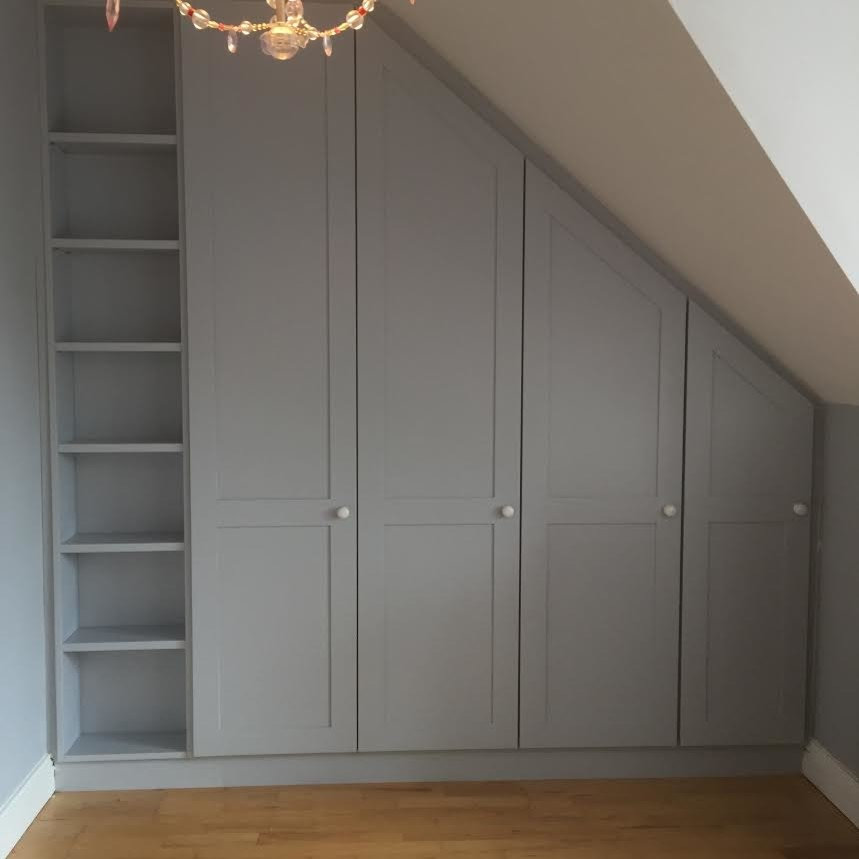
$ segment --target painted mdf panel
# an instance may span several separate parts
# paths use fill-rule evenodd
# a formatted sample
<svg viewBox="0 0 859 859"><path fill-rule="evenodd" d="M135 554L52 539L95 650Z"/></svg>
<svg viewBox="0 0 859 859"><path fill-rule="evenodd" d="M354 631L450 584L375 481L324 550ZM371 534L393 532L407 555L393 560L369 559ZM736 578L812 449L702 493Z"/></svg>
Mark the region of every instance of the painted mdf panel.
<svg viewBox="0 0 859 859"><path fill-rule="evenodd" d="M221 608L218 655L220 676L231 678L230 695L222 700L220 711L221 729L233 737L246 736L251 744L255 735L270 730L272 714L277 714L285 734L296 728L328 730L331 724L329 678L331 627L329 600L331 565L328 527L292 527L278 528L223 528L218 533L218 603ZM244 575L236 576L236 570L244 570Z"/></svg>
<svg viewBox="0 0 859 859"><path fill-rule="evenodd" d="M663 516L663 505L680 506L682 487L683 392L686 302L683 296L602 227L532 165L528 165L526 195L523 446L523 508L520 743L525 747L603 747L675 745L677 738L677 706L681 519Z"/></svg>
<svg viewBox="0 0 859 859"><path fill-rule="evenodd" d="M354 518L340 521L334 513L339 506L356 507L355 333L354 64L352 36L343 37L330 61L321 50L303 52L285 68L271 61L249 40L236 58L226 53L221 39L210 39L183 28L188 284L192 587L195 755L212 755L352 751L356 744L356 527ZM258 4L222 1L208 8L214 17L236 20L258 16ZM319 13L334 16L346 10L326 8Z"/></svg>
<svg viewBox="0 0 859 859"><path fill-rule="evenodd" d="M360 750L416 750L514 747L517 729L518 520L501 518L502 505L519 508L521 349L521 278L523 163L522 157L382 33L368 24L358 43L358 288L360 529L359 534Z"/></svg>
<svg viewBox="0 0 859 859"><path fill-rule="evenodd" d="M752 745L801 743L804 739L807 616L809 577L809 518L794 513L794 504L810 505L813 411L809 402L695 305L690 309L686 453L686 508L684 546L681 735L683 745Z"/></svg>

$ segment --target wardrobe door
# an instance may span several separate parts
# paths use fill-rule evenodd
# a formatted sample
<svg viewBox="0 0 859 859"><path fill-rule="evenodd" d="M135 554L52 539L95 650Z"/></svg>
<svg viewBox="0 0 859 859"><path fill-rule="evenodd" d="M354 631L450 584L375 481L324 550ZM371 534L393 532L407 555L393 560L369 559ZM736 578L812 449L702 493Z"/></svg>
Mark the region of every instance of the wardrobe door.
<svg viewBox="0 0 859 859"><path fill-rule="evenodd" d="M359 559L360 749L365 750L485 748L515 747L517 718L517 661L523 160L518 153L376 28L363 29L358 44L358 135Z"/></svg>
<svg viewBox="0 0 859 859"><path fill-rule="evenodd" d="M684 745L734 745L803 743L809 567L809 518L812 464L813 408L807 400L699 308L690 310L686 447L686 506L684 548L681 739Z"/></svg>
<svg viewBox="0 0 859 859"><path fill-rule="evenodd" d="M203 756L355 750L356 744L356 448L353 39L341 36L331 60L313 47L283 66L262 55L255 37L240 37L239 56L228 55L222 38L183 26L189 349L190 451L192 544L194 753ZM259 3L216 0L208 5L213 18L234 21L259 17ZM323 7L317 13L331 17L344 11ZM354 511L351 518L337 518L338 507Z"/></svg>
<svg viewBox="0 0 859 859"><path fill-rule="evenodd" d="M685 322L686 299L532 165L527 172L523 419L521 746L526 747L588 747L665 746L677 743L677 708Z"/></svg>

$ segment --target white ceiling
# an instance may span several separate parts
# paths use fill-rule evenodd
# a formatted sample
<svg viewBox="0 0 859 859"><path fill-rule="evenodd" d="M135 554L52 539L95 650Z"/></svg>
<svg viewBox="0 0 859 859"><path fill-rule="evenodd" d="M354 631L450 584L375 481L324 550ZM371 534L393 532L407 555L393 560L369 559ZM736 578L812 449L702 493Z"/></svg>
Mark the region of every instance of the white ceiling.
<svg viewBox="0 0 859 859"><path fill-rule="evenodd" d="M533 0L509 4L490 0L420 0L412 7L404 0L389 0L389 8L658 254L813 391L826 401L859 404L859 297L708 66L666 0Z"/></svg>
<svg viewBox="0 0 859 859"><path fill-rule="evenodd" d="M856 215L859 189L859 4L854 0L760 0L722 0L706 3L695 0L671 0L672 6L736 106L855 288L859 289L859 246Z"/></svg>

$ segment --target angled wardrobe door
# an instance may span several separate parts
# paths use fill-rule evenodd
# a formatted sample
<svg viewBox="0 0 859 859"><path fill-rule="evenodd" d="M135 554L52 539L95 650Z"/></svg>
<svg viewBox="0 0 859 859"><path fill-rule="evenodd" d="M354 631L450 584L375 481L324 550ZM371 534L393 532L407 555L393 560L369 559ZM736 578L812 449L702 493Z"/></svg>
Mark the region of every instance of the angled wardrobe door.
<svg viewBox="0 0 859 859"><path fill-rule="evenodd" d="M813 407L803 396L694 304L690 309L686 448L686 507L684 545L681 740L686 745L741 745L803 743L809 567L809 518L812 464Z"/></svg>
<svg viewBox="0 0 859 859"><path fill-rule="evenodd" d="M521 277L523 160L519 154L379 30L367 25L358 39L358 291L360 524L359 529L359 745L362 750L498 748L516 745L521 325Z"/></svg>
<svg viewBox="0 0 859 859"><path fill-rule="evenodd" d="M183 27L188 296L193 639L194 751L198 756L355 750L356 740L356 523L337 508L355 509L356 496L353 39L342 36L332 59L311 48L285 65L261 55L256 37L240 37L239 56L227 54L222 37ZM259 3L216 0L208 5L213 18L231 21L259 17Z"/></svg>
<svg viewBox="0 0 859 859"><path fill-rule="evenodd" d="M531 164L527 173L523 418L521 746L526 747L601 747L675 745L677 738L677 707L685 324L687 299Z"/></svg>

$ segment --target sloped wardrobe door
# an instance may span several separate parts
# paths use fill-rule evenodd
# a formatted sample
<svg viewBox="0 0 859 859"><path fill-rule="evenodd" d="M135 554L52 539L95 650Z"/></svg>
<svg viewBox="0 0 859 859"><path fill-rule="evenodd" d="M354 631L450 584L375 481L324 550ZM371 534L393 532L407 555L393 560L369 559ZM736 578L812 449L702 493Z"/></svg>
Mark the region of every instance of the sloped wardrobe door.
<svg viewBox="0 0 859 859"><path fill-rule="evenodd" d="M517 729L517 660L523 160L519 154L379 30L367 25L358 39L358 291L360 524L359 529L359 743L361 750L495 748L515 746Z"/></svg>
<svg viewBox="0 0 859 859"><path fill-rule="evenodd" d="M677 708L685 323L686 298L530 164L527 179L524 352L521 739L522 747L602 747L674 745L677 740Z"/></svg>
<svg viewBox="0 0 859 859"><path fill-rule="evenodd" d="M735 745L803 743L809 567L809 520L812 462L813 408L805 398L694 304L690 309L686 449L686 508L684 546L681 740L686 745Z"/></svg>
<svg viewBox="0 0 859 859"><path fill-rule="evenodd" d="M223 37L183 27L189 345L194 751L198 756L355 750L356 742L356 447L353 38L341 37L330 61L316 45L284 65L260 54L257 37L240 37L238 56L227 54ZM259 18L260 3L216 0L208 5L212 16L228 21ZM324 7L314 12L334 18L345 10ZM339 507L350 508L352 518L338 519Z"/></svg>

